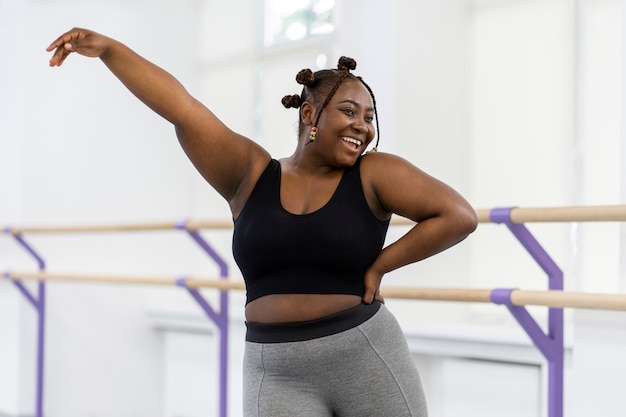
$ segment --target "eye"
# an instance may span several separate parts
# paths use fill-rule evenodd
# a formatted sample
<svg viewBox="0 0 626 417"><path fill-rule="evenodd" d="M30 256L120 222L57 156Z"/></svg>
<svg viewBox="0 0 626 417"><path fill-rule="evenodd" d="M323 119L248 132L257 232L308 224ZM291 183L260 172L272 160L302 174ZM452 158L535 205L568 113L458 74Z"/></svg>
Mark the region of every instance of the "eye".
<svg viewBox="0 0 626 417"><path fill-rule="evenodd" d="M343 112L348 115L351 116L355 115L354 114L354 110L350 108L346 108L342 109L342 111Z"/></svg>
<svg viewBox="0 0 626 417"><path fill-rule="evenodd" d="M374 116L369 115L365 117L365 120L370 123L372 123L374 120Z"/></svg>

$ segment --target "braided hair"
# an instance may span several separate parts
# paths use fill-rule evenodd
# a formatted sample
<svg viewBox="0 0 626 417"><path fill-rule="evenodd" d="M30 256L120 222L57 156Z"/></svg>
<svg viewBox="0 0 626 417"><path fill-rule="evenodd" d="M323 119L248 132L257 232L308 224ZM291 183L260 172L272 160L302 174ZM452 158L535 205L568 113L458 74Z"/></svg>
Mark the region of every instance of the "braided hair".
<svg viewBox="0 0 626 417"><path fill-rule="evenodd" d="M304 102L309 101L316 103L321 102L312 130L311 141L314 140L317 129L317 125L320 119L322 112L328 104L342 83L347 79L357 80L365 86L371 97L373 103L376 122L377 139L373 151L377 151L380 135L378 123L378 116L375 97L369 85L359 76L353 75L350 71L356 69L356 60L343 56L339 58L337 69L327 69L313 72L309 68L299 71L296 77L296 83L303 85L302 94L287 95L282 98L282 103L285 108L299 108ZM304 126L300 115L299 130L299 134L303 134Z"/></svg>

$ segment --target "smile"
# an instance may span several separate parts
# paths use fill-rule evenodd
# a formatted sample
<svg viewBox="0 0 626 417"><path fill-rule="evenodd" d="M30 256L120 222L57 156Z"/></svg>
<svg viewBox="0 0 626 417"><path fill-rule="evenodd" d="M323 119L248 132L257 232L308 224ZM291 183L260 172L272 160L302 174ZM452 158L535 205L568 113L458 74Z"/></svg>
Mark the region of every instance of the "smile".
<svg viewBox="0 0 626 417"><path fill-rule="evenodd" d="M359 140L349 137L341 137L342 140L352 143L358 146L361 146L362 144L363 143Z"/></svg>

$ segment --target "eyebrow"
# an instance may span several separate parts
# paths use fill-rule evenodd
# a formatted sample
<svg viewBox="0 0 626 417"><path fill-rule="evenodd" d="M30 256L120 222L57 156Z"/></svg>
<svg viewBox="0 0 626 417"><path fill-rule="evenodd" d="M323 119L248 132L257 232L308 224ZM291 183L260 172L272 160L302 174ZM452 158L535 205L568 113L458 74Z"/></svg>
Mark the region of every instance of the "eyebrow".
<svg viewBox="0 0 626 417"><path fill-rule="evenodd" d="M348 103L352 104L357 107L361 107L360 104L355 101L350 99L346 99L346 100L341 101L337 104ZM369 107L365 110L367 111L374 112L374 108L373 107Z"/></svg>

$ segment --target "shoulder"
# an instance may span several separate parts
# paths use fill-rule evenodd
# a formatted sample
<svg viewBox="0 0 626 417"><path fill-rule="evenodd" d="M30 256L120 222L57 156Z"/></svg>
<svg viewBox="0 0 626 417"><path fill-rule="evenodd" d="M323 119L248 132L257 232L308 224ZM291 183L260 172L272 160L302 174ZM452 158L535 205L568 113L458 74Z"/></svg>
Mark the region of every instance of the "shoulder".
<svg viewBox="0 0 626 417"><path fill-rule="evenodd" d="M370 152L361 157L359 170L364 193L370 207L376 216L382 220L387 220L394 211L390 208L394 205L389 204L389 194L401 193L408 193L407 185L415 181L421 174L420 170L404 158L392 154L381 152Z"/></svg>
<svg viewBox="0 0 626 417"><path fill-rule="evenodd" d="M361 176L367 179L374 180L378 178L387 178L407 173L407 171L412 171L414 174L420 170L413 164L407 160L397 155L381 152L370 152L361 156Z"/></svg>
<svg viewBox="0 0 626 417"><path fill-rule="evenodd" d="M390 163L394 163L400 161L408 162L407 160L397 155L389 153L377 151L375 152L370 151L362 155L361 160L362 158L362 163L385 164Z"/></svg>

